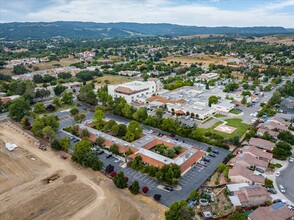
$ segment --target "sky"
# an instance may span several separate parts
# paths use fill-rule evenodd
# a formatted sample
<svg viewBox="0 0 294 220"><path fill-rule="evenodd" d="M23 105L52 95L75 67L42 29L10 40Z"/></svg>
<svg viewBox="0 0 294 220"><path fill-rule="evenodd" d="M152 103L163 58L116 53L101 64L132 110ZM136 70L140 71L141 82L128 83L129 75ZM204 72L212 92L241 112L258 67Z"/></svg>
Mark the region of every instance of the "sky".
<svg viewBox="0 0 294 220"><path fill-rule="evenodd" d="M52 21L80 21L103 22L127 22L150 23L168 23L184 25L203 26L235 26L239 27L250 26L281 26L289 28L294 28L294 0L0 0L0 22L25 22L29 21L34 22L43 21L47 22Z"/></svg>

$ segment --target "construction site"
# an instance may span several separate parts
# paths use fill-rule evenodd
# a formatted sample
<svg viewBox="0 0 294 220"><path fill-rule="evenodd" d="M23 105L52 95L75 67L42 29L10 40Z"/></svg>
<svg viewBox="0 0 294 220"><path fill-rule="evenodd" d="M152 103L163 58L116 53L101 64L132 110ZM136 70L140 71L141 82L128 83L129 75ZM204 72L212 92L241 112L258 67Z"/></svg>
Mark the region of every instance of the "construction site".
<svg viewBox="0 0 294 220"><path fill-rule="evenodd" d="M40 148L35 144L40 141L23 130L15 124L8 120L0 121L0 159L1 163L0 170L0 219L11 219L15 220L20 219L126 219L164 219L164 212L166 208L160 205L151 199L141 195L135 197L126 190L120 190L115 187L111 180L106 177L100 172L95 172L89 169L86 169L74 163L69 159L64 161L59 157L63 154L52 150L47 146L46 150ZM11 143L14 148L7 148L7 143Z"/></svg>

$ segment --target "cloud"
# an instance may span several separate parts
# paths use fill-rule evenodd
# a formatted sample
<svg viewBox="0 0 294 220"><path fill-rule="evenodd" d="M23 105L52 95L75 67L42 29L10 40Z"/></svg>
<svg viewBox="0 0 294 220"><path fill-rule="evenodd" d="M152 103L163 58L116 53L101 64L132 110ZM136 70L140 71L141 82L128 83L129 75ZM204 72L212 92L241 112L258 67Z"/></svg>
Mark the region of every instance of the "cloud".
<svg viewBox="0 0 294 220"><path fill-rule="evenodd" d="M242 4L233 0L231 3L236 5L234 9L219 6L226 0L210 0L208 5L206 1L185 0L187 1L161 0L74 0L61 0L47 1L29 0L32 4L22 14L18 9L17 11L21 14L17 16L13 9L13 4L8 7L3 7L0 12L3 13L5 19L1 18L4 21L54 21L58 20L77 21L110 22L131 22L154 23L170 23L187 25L208 26L276 26L293 27L294 13L283 11L285 9L294 6L294 0L282 1L275 1L271 3L264 2L262 6L254 7L254 0L252 0L252 6L242 8ZM15 4L15 7L21 8L23 7ZM35 2L44 2L42 4Z"/></svg>

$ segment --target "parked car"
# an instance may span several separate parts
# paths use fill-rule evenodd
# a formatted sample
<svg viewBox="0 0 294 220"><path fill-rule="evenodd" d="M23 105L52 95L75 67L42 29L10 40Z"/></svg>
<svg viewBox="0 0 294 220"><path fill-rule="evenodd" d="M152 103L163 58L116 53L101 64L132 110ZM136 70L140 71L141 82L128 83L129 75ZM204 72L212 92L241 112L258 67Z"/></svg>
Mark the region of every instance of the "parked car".
<svg viewBox="0 0 294 220"><path fill-rule="evenodd" d="M213 157L213 158L217 156L216 155L212 153L209 153L208 156Z"/></svg>
<svg viewBox="0 0 294 220"><path fill-rule="evenodd" d="M164 189L170 192L174 190L171 186L164 186Z"/></svg>
<svg viewBox="0 0 294 220"><path fill-rule="evenodd" d="M199 164L206 166L208 164L206 162L202 161L200 161Z"/></svg>
<svg viewBox="0 0 294 220"><path fill-rule="evenodd" d="M277 191L273 188L267 188L267 191L273 194L277 194Z"/></svg>
<svg viewBox="0 0 294 220"><path fill-rule="evenodd" d="M211 151L213 152L211 153L218 154L219 154L219 151L215 149Z"/></svg>
<svg viewBox="0 0 294 220"><path fill-rule="evenodd" d="M260 168L256 168L255 170L261 173L264 173L264 170Z"/></svg>
<svg viewBox="0 0 294 220"><path fill-rule="evenodd" d="M119 159L115 159L114 162L117 163L121 160Z"/></svg>
<svg viewBox="0 0 294 220"><path fill-rule="evenodd" d="M100 155L104 153L104 151L100 151L98 154Z"/></svg>
<svg viewBox="0 0 294 220"><path fill-rule="evenodd" d="M289 162L292 163L294 162L294 157L290 156L289 158Z"/></svg>
<svg viewBox="0 0 294 220"><path fill-rule="evenodd" d="M283 201L281 199L277 199L272 201L274 202L272 203L279 203Z"/></svg>
<svg viewBox="0 0 294 220"><path fill-rule="evenodd" d="M204 160L202 161L209 162L210 162L210 159L206 157L202 159Z"/></svg>
<svg viewBox="0 0 294 220"><path fill-rule="evenodd" d="M286 189L281 185L278 185L278 187L281 193L286 193Z"/></svg>
<svg viewBox="0 0 294 220"><path fill-rule="evenodd" d="M275 176L278 177L281 175L280 171L279 173L278 171Z"/></svg>
<svg viewBox="0 0 294 220"><path fill-rule="evenodd" d="M112 154L108 154L106 157L107 159L112 157Z"/></svg>
<svg viewBox="0 0 294 220"><path fill-rule="evenodd" d="M177 135L175 133L171 133L170 136L170 137L174 137L173 138Z"/></svg>

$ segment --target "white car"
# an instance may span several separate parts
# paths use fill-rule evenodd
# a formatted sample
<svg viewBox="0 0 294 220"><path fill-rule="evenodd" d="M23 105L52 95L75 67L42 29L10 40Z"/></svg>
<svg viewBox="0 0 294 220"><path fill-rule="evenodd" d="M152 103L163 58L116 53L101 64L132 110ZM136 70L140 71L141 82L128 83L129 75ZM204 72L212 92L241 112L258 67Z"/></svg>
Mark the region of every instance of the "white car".
<svg viewBox="0 0 294 220"><path fill-rule="evenodd" d="M281 175L280 171L279 173L278 171L275 176L278 177Z"/></svg>
<svg viewBox="0 0 294 220"><path fill-rule="evenodd" d="M289 159L289 162L292 163L294 162L294 157L291 156Z"/></svg>
<svg viewBox="0 0 294 220"><path fill-rule="evenodd" d="M117 163L121 160L119 159L115 159L114 162Z"/></svg>
<svg viewBox="0 0 294 220"><path fill-rule="evenodd" d="M282 193L286 193L286 190L282 185L278 185L278 187L281 192Z"/></svg>

